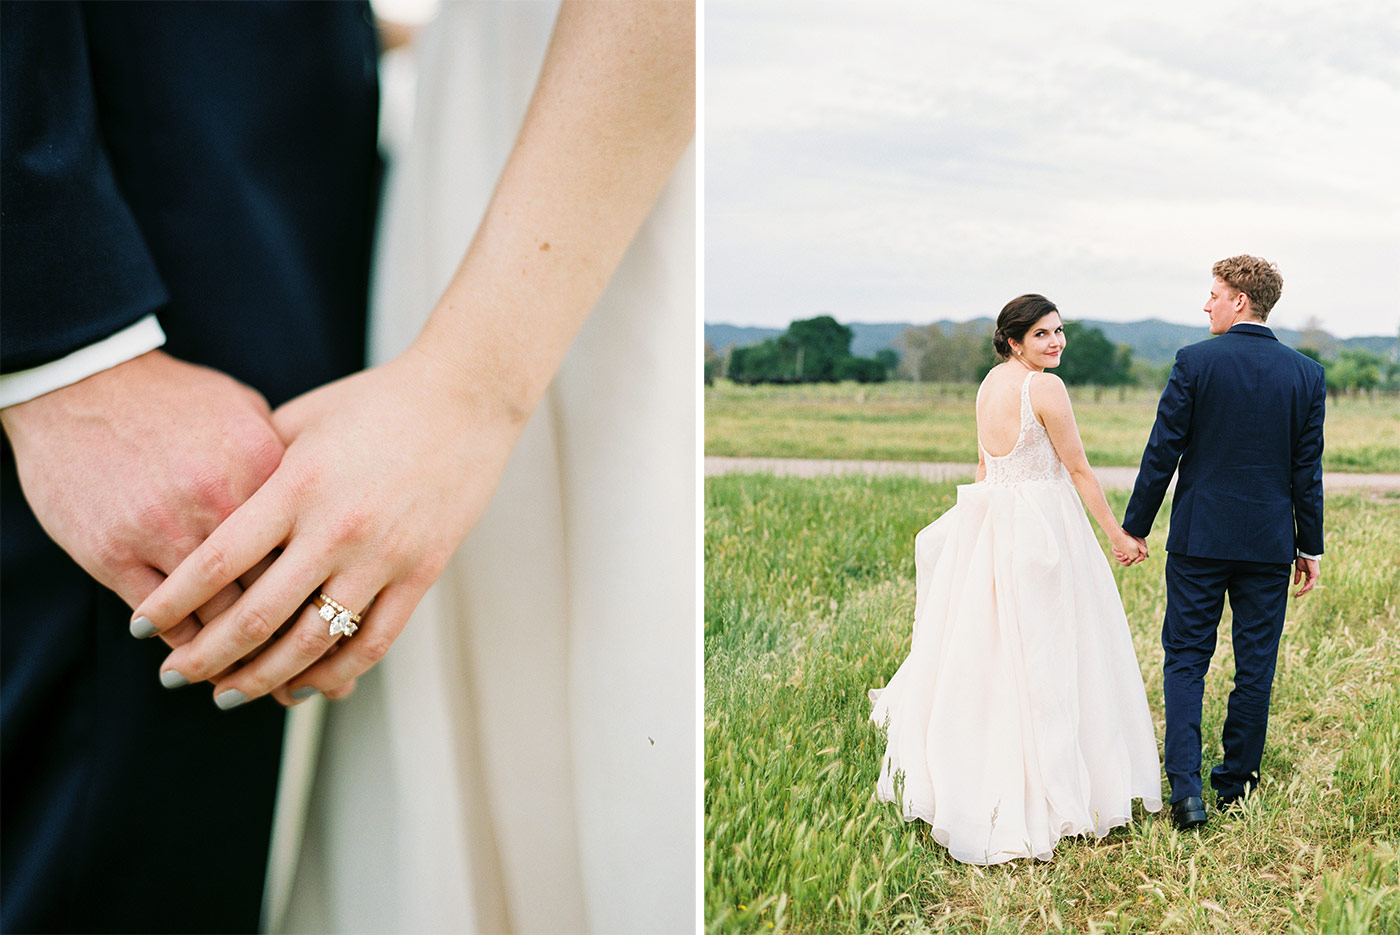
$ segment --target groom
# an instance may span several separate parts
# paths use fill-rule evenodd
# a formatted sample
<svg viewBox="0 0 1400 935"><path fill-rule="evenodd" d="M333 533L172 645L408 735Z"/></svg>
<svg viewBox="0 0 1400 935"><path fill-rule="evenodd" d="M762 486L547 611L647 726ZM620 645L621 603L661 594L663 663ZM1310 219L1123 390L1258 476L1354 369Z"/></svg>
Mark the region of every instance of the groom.
<svg viewBox="0 0 1400 935"><path fill-rule="evenodd" d="M0 2L0 126L4 329L0 352L0 519L3 523L0 659L3 839L0 843L1 931L255 931L258 924L282 737L283 710L270 702L224 713L202 689L157 680L166 646L128 633L130 610L276 467L283 445L269 423L268 407L362 367L370 228L376 195L377 47L368 3L81 4Z"/></svg>
<svg viewBox="0 0 1400 935"><path fill-rule="evenodd" d="M1278 342L1264 322L1281 293L1282 280L1274 264L1244 254L1216 262L1206 311L1214 338L1179 350L1162 396L1122 527L1131 535L1145 541L1173 473L1179 471L1166 547L1167 604L1164 622L1165 766L1170 785L1173 820L1183 829L1203 825L1208 817L1202 797L1200 727L1204 677L1214 650L1224 597L1230 597L1236 676L1222 733L1223 759L1210 773L1219 809L1229 808L1258 786L1276 656L1284 619L1291 564L1300 596L1316 586L1323 543L1322 455L1325 387L1322 366Z"/></svg>

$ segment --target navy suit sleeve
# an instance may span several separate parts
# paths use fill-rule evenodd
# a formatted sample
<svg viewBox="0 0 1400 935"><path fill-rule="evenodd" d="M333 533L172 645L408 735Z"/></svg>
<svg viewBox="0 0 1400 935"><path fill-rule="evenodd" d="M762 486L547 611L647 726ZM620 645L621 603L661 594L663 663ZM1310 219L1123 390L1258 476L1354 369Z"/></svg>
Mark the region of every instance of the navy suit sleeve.
<svg viewBox="0 0 1400 935"><path fill-rule="evenodd" d="M1189 438L1194 402L1188 364L1179 350L1159 403L1156 418L1144 451L1134 489L1125 514L1123 528L1130 534L1144 539L1149 532Z"/></svg>
<svg viewBox="0 0 1400 935"><path fill-rule="evenodd" d="M82 8L73 2L31 3L5 2L0 5L0 172L0 251L4 258L4 275L0 282L0 303L4 310L3 337L0 341L0 369L10 372L46 363L108 336L159 309L166 301L166 291L139 227L122 194L100 134Z"/></svg>
<svg viewBox="0 0 1400 935"><path fill-rule="evenodd" d="M1297 550L1313 555L1321 555L1323 551L1323 509L1322 460L1325 408L1325 384L1323 376L1319 376L1303 428L1293 452L1291 485Z"/></svg>

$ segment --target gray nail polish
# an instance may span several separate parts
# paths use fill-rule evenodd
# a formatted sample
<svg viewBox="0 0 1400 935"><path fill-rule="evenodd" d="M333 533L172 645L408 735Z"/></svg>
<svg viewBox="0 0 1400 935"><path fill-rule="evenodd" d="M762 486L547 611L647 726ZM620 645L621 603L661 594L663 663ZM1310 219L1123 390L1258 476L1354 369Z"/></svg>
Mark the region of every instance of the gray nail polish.
<svg viewBox="0 0 1400 935"><path fill-rule="evenodd" d="M189 682L181 673L173 669L162 671L160 677L161 684L168 689L174 689L187 686Z"/></svg>
<svg viewBox="0 0 1400 935"><path fill-rule="evenodd" d="M310 685L305 685L291 692L291 697L295 700L303 700L310 697L318 692L317 687Z"/></svg>
<svg viewBox="0 0 1400 935"><path fill-rule="evenodd" d="M240 691L235 689L230 689L221 693L215 697L215 702L220 709L225 710L229 710L238 706L244 703L248 700L246 695Z"/></svg>
<svg viewBox="0 0 1400 935"><path fill-rule="evenodd" d="M142 616L134 619L130 625L130 631L132 636L139 639L147 639L157 634L157 627L147 618Z"/></svg>

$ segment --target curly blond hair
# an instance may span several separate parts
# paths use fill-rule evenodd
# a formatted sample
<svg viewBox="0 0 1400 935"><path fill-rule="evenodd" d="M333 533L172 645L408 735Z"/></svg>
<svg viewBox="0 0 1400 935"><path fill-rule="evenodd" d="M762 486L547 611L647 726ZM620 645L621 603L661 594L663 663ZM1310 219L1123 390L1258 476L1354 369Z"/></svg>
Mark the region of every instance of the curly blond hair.
<svg viewBox="0 0 1400 935"><path fill-rule="evenodd" d="M1245 294L1249 297L1254 315L1260 321L1266 321L1271 310L1281 295L1283 280L1276 265L1262 258L1249 255L1239 255L1216 262L1212 268L1212 274L1237 291Z"/></svg>

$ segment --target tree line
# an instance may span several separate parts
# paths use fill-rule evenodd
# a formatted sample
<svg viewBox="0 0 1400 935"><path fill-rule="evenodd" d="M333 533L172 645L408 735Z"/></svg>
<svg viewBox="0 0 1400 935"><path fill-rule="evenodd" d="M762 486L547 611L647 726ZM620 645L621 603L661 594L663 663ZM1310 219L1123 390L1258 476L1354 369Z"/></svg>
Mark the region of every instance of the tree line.
<svg viewBox="0 0 1400 935"><path fill-rule="evenodd" d="M720 376L738 383L810 383L849 380L866 383L898 379L926 382L978 382L998 361L993 348L991 324L972 322L945 327L935 324L907 328L899 339L899 350L885 348L869 359L851 354L853 331L828 315L792 322L783 334L745 347L735 347L722 357L706 342L704 375L707 385ZM1110 343L1100 329L1069 323L1064 327L1073 355L1067 355L1056 371L1067 383L1123 386L1138 382L1130 348Z"/></svg>
<svg viewBox="0 0 1400 935"><path fill-rule="evenodd" d="M1400 391L1400 361L1391 360L1363 348L1356 348L1335 350L1335 357L1323 357L1323 352L1319 347L1303 345L1298 348L1299 352L1321 363L1324 367L1327 389L1330 394L1349 394L1379 392L1395 394Z"/></svg>
<svg viewBox="0 0 1400 935"><path fill-rule="evenodd" d="M993 349L991 324L986 322L908 327L900 336L897 350L887 348L868 358L851 354L852 329L825 315L792 322L783 334L721 355L706 341L704 374L707 385L720 376L738 383L882 382L891 379L925 382L978 383L998 360ZM1064 324L1069 350L1055 371L1067 384L1112 387L1165 385L1170 366L1135 360L1127 344L1112 344L1099 329L1071 321ZM1305 327L1299 351L1324 365L1329 393L1400 393L1400 361L1362 348L1345 348L1312 320Z"/></svg>

